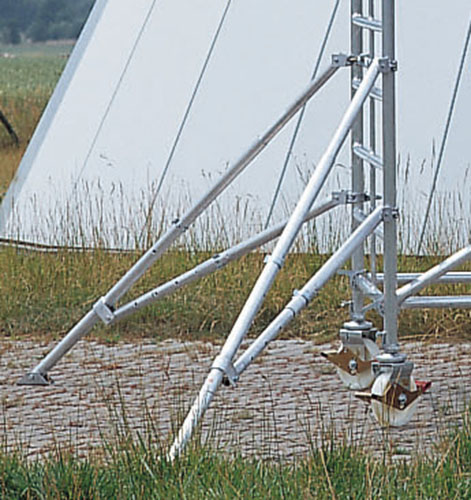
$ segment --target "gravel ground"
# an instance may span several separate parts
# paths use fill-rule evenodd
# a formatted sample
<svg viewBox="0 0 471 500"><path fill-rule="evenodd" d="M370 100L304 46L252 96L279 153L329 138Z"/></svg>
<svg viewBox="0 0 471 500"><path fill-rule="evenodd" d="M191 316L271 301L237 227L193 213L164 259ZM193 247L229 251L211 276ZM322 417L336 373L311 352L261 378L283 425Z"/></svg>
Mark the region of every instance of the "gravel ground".
<svg viewBox="0 0 471 500"><path fill-rule="evenodd" d="M417 414L409 425L400 429L382 430L371 416L367 406L342 387L332 366L318 354L331 345L320 346L306 341L274 341L261 359L245 372L236 388L221 388L205 419L201 435L220 449L264 456L288 458L305 454L322 440L331 436L342 442L357 442L379 454L386 451L393 457L411 456L416 452L432 453L441 438L460 423L460 416L471 396L471 344L454 344L425 345L408 343L403 347L415 365L415 379L433 381L432 389L421 398ZM56 383L48 387L22 387L15 385L18 378L26 372L51 349L52 345L39 345L35 342L4 341L0 343L1 361L1 422L0 438L7 450L20 446L28 456L35 457L58 448L70 448L84 456L105 440L112 440L118 434L140 434L158 442L167 443L195 397L217 350L212 344L170 341L107 345L83 341L50 373Z"/></svg>

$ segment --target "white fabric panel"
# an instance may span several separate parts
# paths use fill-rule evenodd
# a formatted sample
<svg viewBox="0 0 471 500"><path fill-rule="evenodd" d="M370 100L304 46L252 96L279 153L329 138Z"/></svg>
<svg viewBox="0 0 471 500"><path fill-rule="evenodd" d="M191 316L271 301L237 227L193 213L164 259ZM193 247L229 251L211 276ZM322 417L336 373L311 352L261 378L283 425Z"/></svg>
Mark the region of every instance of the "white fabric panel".
<svg viewBox="0 0 471 500"><path fill-rule="evenodd" d="M66 82L62 84L60 103L45 116L2 207L0 229L3 236L44 243L88 245L101 243L109 247L145 246L175 218L206 192L215 179L271 124L302 90L309 80L333 4L308 0L237 0L232 3L226 21L160 193L154 201L154 195L179 126L226 4L223 0L100 0L79 45L82 53L75 59ZM469 8L466 0L455 1L445 14L452 29L445 29L443 4L438 0L398 1L398 87L399 149L402 157L409 155L416 171L423 158L430 159L432 139L440 139L464 36ZM227 190L189 237L232 239L244 236L265 220L293 129L293 122ZM310 104L289 167L274 219L285 217L299 195L305 179L313 169L348 104L349 70L344 70ZM443 177L456 180L470 158L464 137L466 113L457 113L445 164ZM331 53L348 51L349 2L344 1L322 66L326 66ZM325 195L341 184L348 189L348 151L343 151L325 190ZM409 180L424 193L431 178L413 174ZM461 105L470 104L469 75L462 90Z"/></svg>

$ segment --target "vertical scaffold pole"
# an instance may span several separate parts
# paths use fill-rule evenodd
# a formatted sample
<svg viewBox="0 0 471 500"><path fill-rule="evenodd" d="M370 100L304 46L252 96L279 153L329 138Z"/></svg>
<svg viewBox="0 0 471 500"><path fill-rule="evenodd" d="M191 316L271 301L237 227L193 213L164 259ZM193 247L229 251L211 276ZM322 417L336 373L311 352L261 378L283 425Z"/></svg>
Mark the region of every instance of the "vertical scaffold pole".
<svg viewBox="0 0 471 500"><path fill-rule="evenodd" d="M384 220L384 329L385 333L384 346L387 352L395 353L399 350L398 341L397 314L398 310L396 293L397 281L397 238L396 207L396 137L395 92L395 0L382 0L382 17L383 21L382 54L386 62L386 68L383 68L383 102L382 117L383 139L383 160L384 164L383 181L383 189L384 205L389 211L385 213Z"/></svg>
<svg viewBox="0 0 471 500"><path fill-rule="evenodd" d="M353 146L356 144L363 144L363 132L364 126L362 109L358 115L353 125L351 132L351 144L352 148L351 155L352 166L351 185L352 193L357 194L364 193L364 177L363 160L353 153ZM362 311L364 301L362 292L356 287L352 288L352 304L351 315L353 320L362 322L364 318ZM351 23L351 55L356 56L360 56L363 51L363 32L362 28ZM353 272L358 273L362 271L364 267L364 246L360 245L352 255L351 266ZM353 64L351 70L351 88L352 98L356 91L354 88L353 83L362 79L363 75L363 67L359 64ZM356 15L363 15L363 0L351 0L351 20ZM363 205L362 200L352 204L352 232L358 227L359 223L353 216L355 208L363 209Z"/></svg>

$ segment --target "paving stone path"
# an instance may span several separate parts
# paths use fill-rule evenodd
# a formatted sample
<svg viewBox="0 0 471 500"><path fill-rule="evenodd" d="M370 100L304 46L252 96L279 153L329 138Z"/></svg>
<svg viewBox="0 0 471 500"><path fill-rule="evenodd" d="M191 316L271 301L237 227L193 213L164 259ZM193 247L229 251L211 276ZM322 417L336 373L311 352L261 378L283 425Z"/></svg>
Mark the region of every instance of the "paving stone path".
<svg viewBox="0 0 471 500"><path fill-rule="evenodd" d="M318 353L331 345L318 346L306 340L273 341L263 357L245 372L236 389L222 387L204 421L202 437L223 450L263 456L288 458L305 454L322 439L333 435L338 441L355 442L378 453L387 451L393 456L408 456L415 452L432 453L442 437L459 424L462 412L471 397L471 344L422 345L409 343L403 347L416 366L414 373L417 379L432 380L432 388L421 400L416 416L409 425L399 430L382 430L371 416L367 406L342 387L333 369ZM107 345L83 341L51 371L56 384L44 388L16 386L16 381L50 350L53 345L40 345L36 342L1 341L0 346L0 393L1 397L0 440L8 450L20 446L31 458L58 448L73 448L78 454L87 454L104 440L111 440L119 433L146 436L156 442L167 443L198 391L218 348L208 343L167 341L156 343L148 342Z"/></svg>

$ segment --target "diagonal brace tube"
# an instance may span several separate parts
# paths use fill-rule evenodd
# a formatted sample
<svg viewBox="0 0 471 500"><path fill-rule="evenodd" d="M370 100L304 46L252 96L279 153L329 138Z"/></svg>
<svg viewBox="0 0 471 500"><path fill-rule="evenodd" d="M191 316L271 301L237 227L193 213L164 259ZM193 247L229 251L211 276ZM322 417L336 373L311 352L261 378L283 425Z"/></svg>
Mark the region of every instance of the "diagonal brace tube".
<svg viewBox="0 0 471 500"><path fill-rule="evenodd" d="M286 225L287 220L271 228L265 230L249 239L230 248L219 254L215 255L186 272L159 286L117 309L114 313L113 319L109 324L114 323L128 316L150 304L167 296L190 283L210 274L224 267L231 262L246 255L257 248L271 241L280 235ZM336 207L341 203L340 199L333 198L309 212L304 221L304 223Z"/></svg>
<svg viewBox="0 0 471 500"><path fill-rule="evenodd" d="M266 147L283 128L329 80L339 68L332 63L317 79L310 83L304 91L271 127L258 139L254 143L201 199L159 239L109 291L98 303L106 308L112 309L117 302L152 265L196 219ZM87 313L69 332L55 348L36 366L28 376L20 380L20 384L23 383L27 384L32 375L39 374L44 377L50 369L84 336L101 320L95 307Z"/></svg>
<svg viewBox="0 0 471 500"><path fill-rule="evenodd" d="M471 258L471 245L464 248L452 255L436 266L433 267L409 283L403 286L396 291L397 300L399 305L407 299L438 279L449 271L457 267Z"/></svg>
<svg viewBox="0 0 471 500"><path fill-rule="evenodd" d="M355 119L375 82L380 70L379 59L375 58L372 62L360 86L347 109L338 128L324 153L285 228L277 244L273 253L269 258L229 335L219 355L214 361L209 374L190 410L168 455L169 459L173 460L181 451L191 436L195 428L213 399L214 395L222 381L223 375L232 369L232 360L235 355L276 276L283 265L284 260L300 229L302 222L318 195L329 173Z"/></svg>
<svg viewBox="0 0 471 500"><path fill-rule="evenodd" d="M378 207L363 221L344 243L313 276L301 290L295 292L291 300L284 309L247 349L234 364L235 373L239 376L280 332L302 310L315 298L320 289L326 284L352 255L356 249L360 247L366 238L372 233L382 220L383 211L382 207Z"/></svg>

